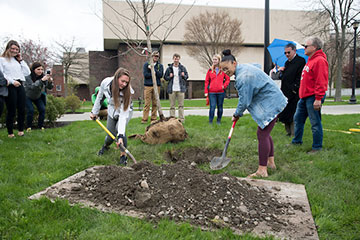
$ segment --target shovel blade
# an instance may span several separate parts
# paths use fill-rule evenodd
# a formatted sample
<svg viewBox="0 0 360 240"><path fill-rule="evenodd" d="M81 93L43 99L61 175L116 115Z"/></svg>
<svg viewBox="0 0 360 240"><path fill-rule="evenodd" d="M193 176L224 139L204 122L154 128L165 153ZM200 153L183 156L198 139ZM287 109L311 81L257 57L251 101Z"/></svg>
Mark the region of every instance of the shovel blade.
<svg viewBox="0 0 360 240"><path fill-rule="evenodd" d="M218 170L226 167L229 163L231 159L230 158L222 157L214 157L210 163L210 168L213 170Z"/></svg>

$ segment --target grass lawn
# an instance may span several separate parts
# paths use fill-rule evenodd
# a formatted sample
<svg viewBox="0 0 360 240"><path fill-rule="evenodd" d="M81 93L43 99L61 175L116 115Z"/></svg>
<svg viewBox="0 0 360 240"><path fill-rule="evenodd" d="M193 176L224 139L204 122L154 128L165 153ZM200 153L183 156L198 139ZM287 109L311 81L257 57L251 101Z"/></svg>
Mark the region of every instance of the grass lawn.
<svg viewBox="0 0 360 240"><path fill-rule="evenodd" d="M112 148L109 153L101 157L96 156L96 152L100 149L105 135L103 130L93 121L73 122L64 128L48 129L43 132L35 130L23 137L9 140L5 129L0 129L0 239L259 239L252 236L237 236L227 229L218 230L213 232L201 230L186 223L180 224L165 220L156 225L147 221L75 206L71 208L66 201L60 200L53 203L46 199L30 201L27 197L69 176L94 165L104 165L115 164L120 152ZM338 132L324 132L324 150L316 155L307 155L306 151L311 149L312 138L308 121L307 123L302 146L286 147L290 140L285 134L282 124L276 124L272 134L275 146L276 171L270 171L269 180L281 181L304 184L307 192L313 216L317 226L320 239L359 239L360 227L360 134L346 134ZM179 144L147 145L138 140L129 140L129 149L138 161L147 160L159 164L164 163L164 152L173 149L185 149L189 147L217 148L222 150L231 124L230 117L224 117L222 125L208 126L207 116L187 116L185 126L190 138ZM256 125L248 114L238 121L227 155L233 159L227 168L219 171L211 171L208 165L202 165L201 168L213 174L226 171L235 176L243 177L256 170L258 162L257 155ZM356 127L355 123L360 120L360 114L355 115L333 116L323 115L324 128L336 130L346 130L351 127ZM140 124L140 118L129 122L127 134L143 133L146 126Z"/></svg>

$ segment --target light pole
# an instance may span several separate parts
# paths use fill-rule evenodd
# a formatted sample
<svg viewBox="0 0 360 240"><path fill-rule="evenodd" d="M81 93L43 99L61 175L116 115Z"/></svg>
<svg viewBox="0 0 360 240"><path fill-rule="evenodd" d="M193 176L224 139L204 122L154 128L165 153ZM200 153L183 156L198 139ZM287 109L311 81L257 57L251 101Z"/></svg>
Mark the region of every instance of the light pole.
<svg viewBox="0 0 360 240"><path fill-rule="evenodd" d="M355 104L356 102L355 90L356 86L356 66L356 45L357 31L360 21L356 20L354 20L354 21L352 24L354 31L354 46L353 61L352 78L352 93L351 97L349 101L350 104Z"/></svg>

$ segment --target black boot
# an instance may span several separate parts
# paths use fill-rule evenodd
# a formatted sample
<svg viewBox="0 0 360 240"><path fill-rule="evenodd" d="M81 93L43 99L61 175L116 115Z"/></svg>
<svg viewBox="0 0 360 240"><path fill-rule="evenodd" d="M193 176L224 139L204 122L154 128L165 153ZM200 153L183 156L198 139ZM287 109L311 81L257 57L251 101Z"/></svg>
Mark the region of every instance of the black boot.
<svg viewBox="0 0 360 240"><path fill-rule="evenodd" d="M120 165L126 166L127 164L127 156L126 155L122 155L120 158L119 162L117 163Z"/></svg>
<svg viewBox="0 0 360 240"><path fill-rule="evenodd" d="M287 134L285 135L290 136L291 136L291 127L290 123L285 123L285 129Z"/></svg>
<svg viewBox="0 0 360 240"><path fill-rule="evenodd" d="M97 155L100 156L104 154L105 152L105 151L109 150L109 147L105 145L103 145L101 149L98 151Z"/></svg>

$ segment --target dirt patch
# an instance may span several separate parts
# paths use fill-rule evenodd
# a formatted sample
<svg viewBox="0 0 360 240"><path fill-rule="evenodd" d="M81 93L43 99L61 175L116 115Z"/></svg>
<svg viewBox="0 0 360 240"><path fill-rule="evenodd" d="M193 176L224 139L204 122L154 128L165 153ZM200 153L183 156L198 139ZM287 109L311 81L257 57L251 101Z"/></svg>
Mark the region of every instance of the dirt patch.
<svg viewBox="0 0 360 240"><path fill-rule="evenodd" d="M192 163L201 164L210 163L213 157L216 156L221 156L222 152L221 150L215 149L204 149L195 147L193 148L189 148L182 150L172 150L165 153L165 158L167 161L175 163L179 161L183 161L187 162L191 164Z"/></svg>

